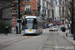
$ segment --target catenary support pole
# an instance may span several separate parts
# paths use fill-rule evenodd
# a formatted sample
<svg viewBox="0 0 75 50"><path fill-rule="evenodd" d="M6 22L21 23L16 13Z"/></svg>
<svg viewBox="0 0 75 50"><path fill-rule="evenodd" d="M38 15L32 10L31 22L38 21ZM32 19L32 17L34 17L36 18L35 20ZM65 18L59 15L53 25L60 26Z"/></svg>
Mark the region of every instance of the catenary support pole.
<svg viewBox="0 0 75 50"><path fill-rule="evenodd" d="M20 0L18 0L18 18L20 21ZM18 24L19 22L18 29L18 34L22 33L21 32L21 25L19 21Z"/></svg>
<svg viewBox="0 0 75 50"><path fill-rule="evenodd" d="M71 22L72 20L71 28L71 32L74 36L73 40L74 39L75 41L75 35L73 31L73 27L74 19L73 20L74 14L74 0L72 0L72 11Z"/></svg>

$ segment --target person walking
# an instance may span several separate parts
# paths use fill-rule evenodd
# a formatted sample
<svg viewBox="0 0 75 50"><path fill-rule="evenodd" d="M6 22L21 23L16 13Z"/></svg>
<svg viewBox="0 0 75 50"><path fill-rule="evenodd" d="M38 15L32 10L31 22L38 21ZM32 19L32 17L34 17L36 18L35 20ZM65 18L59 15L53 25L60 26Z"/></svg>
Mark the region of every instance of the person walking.
<svg viewBox="0 0 75 50"><path fill-rule="evenodd" d="M7 25L5 28L5 35L8 36L9 29Z"/></svg>

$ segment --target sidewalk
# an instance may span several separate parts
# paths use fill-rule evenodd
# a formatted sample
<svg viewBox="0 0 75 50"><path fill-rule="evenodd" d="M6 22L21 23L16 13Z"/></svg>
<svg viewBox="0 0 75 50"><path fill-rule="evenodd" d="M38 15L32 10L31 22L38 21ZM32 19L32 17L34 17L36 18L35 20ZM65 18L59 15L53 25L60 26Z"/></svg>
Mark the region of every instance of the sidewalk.
<svg viewBox="0 0 75 50"><path fill-rule="evenodd" d="M1 43L5 41L6 41L17 38L23 37L24 31L21 32L21 34L16 34L16 31L12 31L10 34L9 32L7 37L4 33L1 33L0 36L0 41Z"/></svg>
<svg viewBox="0 0 75 50"><path fill-rule="evenodd" d="M75 41L73 39L73 35L70 33L67 34L67 36L66 36L66 32L61 32L63 31L59 30L58 31L59 36L64 36L66 39L67 40L73 44L75 45Z"/></svg>

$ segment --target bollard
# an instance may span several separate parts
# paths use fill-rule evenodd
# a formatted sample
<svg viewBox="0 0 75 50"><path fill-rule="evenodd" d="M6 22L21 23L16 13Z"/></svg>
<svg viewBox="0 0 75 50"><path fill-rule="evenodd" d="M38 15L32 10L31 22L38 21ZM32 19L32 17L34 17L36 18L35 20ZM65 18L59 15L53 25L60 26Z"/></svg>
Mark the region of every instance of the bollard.
<svg viewBox="0 0 75 50"><path fill-rule="evenodd" d="M18 34L18 27L16 25L16 34Z"/></svg>
<svg viewBox="0 0 75 50"><path fill-rule="evenodd" d="M68 38L67 32L66 35Z"/></svg>
<svg viewBox="0 0 75 50"><path fill-rule="evenodd" d="M67 28L66 35L68 38L68 30Z"/></svg>

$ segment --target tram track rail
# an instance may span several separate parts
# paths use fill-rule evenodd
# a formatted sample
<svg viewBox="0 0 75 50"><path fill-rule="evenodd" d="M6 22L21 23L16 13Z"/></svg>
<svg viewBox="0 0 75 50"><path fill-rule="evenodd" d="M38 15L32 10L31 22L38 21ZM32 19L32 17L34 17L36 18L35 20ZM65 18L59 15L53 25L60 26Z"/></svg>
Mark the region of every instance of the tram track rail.
<svg viewBox="0 0 75 50"><path fill-rule="evenodd" d="M7 47L11 45L24 40L35 36L22 36L24 37L20 37L13 39L0 43L0 50L2 50L2 49Z"/></svg>
<svg viewBox="0 0 75 50"><path fill-rule="evenodd" d="M54 37L52 32L51 33L49 32L49 34L48 37L44 41L40 47L39 50L48 50L46 48L53 47L54 46L54 38L53 38ZM52 44L48 42L50 42L51 39ZM50 46L50 44L53 46ZM54 50L54 48L52 48ZM52 36L53 36L53 37ZM49 50L50 50L50 49Z"/></svg>

